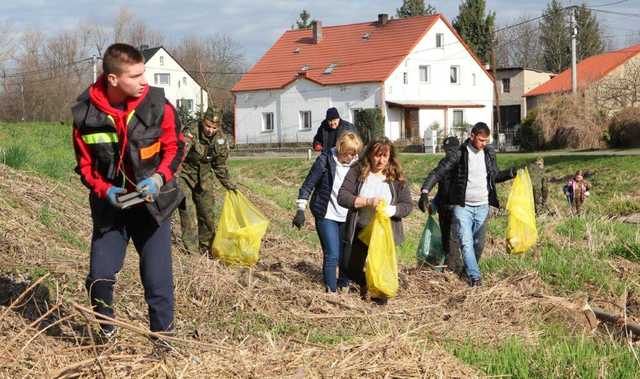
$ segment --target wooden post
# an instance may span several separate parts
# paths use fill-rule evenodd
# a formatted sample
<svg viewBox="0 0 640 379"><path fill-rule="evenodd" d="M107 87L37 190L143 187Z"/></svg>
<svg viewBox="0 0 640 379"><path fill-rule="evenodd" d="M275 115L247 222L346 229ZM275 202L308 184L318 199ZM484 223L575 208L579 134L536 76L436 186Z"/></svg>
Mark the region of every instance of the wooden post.
<svg viewBox="0 0 640 379"><path fill-rule="evenodd" d="M496 120L496 129L494 133L496 140L499 140L499 135L501 122L500 107L500 97L498 88L498 84L496 64L496 45L495 34L493 40L492 46L491 57L491 67L494 79L494 94L495 98Z"/></svg>

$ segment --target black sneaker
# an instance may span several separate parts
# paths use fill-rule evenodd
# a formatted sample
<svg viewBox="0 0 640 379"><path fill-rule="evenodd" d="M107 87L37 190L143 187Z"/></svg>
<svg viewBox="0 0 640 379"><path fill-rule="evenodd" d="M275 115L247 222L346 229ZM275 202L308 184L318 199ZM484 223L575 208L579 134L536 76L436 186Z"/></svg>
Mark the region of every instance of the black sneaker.
<svg viewBox="0 0 640 379"><path fill-rule="evenodd" d="M368 288L366 284L364 285L360 285L360 289L359 290L360 296L362 300L367 300L368 296Z"/></svg>
<svg viewBox="0 0 640 379"><path fill-rule="evenodd" d="M470 287L479 287L483 284L482 283L480 278L476 279L470 279L469 284Z"/></svg>
<svg viewBox="0 0 640 379"><path fill-rule="evenodd" d="M386 297L377 297L375 298L371 298L372 302L373 302L378 305L383 306L387 304L388 300Z"/></svg>

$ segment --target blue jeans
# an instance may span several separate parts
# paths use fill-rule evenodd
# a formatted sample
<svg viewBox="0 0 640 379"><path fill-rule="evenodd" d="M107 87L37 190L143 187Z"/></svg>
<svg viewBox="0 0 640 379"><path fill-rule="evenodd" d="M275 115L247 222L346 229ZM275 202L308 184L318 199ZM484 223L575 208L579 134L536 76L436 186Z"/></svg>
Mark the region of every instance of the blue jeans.
<svg viewBox="0 0 640 379"><path fill-rule="evenodd" d="M324 218L315 218L316 228L321 244L323 252L323 277L325 286L332 292L336 291L338 287L344 287L348 285L348 280L340 268L340 272L338 278L336 275L338 264L341 261L343 252L343 239L345 231L345 222L339 222Z"/></svg>
<svg viewBox="0 0 640 379"><path fill-rule="evenodd" d="M453 211L456 236L459 242L460 249L461 249L467 276L472 280L476 280L480 279L481 275L478 261L483 249L484 241L484 235L486 231L484 225L487 219L489 211L489 204L477 206L455 206Z"/></svg>

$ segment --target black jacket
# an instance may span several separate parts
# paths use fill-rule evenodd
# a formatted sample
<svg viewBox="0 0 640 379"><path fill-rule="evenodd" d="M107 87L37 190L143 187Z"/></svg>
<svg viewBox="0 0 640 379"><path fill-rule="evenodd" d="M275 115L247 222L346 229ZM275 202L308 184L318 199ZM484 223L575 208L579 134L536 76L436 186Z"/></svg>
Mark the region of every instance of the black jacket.
<svg viewBox="0 0 640 379"><path fill-rule="evenodd" d="M448 190L448 198L446 202L451 205L465 206L465 196L468 177L468 152L467 147L471 141L466 140L455 153L448 154L438 165L425 179L422 186L422 191L429 191L440 181L448 175L450 176ZM489 193L489 204L494 207L499 208L499 203L496 190L496 183L503 182L514 178L517 170L513 167L509 169L501 171L498 168L496 160L496 153L492 146L488 146L484 149L485 155L485 162L487 170L487 185Z"/></svg>
<svg viewBox="0 0 640 379"><path fill-rule="evenodd" d="M312 213L316 219L325 217L333 186L336 169L336 163L331 151L321 153L317 158L310 170L304 182L299 190L298 199L307 199L311 198L309 206Z"/></svg>
<svg viewBox="0 0 640 379"><path fill-rule="evenodd" d="M328 125L328 123L325 119L321 124L313 140L313 145L314 149L324 152L329 152L331 148L335 147L339 135L345 132L352 132L359 136L358 130L350 122L340 119L339 126L335 129L331 129ZM318 149L315 147L317 146L321 147Z"/></svg>
<svg viewBox="0 0 640 379"><path fill-rule="evenodd" d="M355 208L355 199L358 195L362 187L363 183L360 179L361 171L361 164L356 164L349 170L339 191L338 198L338 205L349 209L346 222L345 242L349 245L353 242L357 225L359 210ZM405 240L401 219L409 215L413 207L409 185L407 182L394 181L389 183L392 196L391 205L396 205L396 214L391 219L391 224L396 245L400 245Z"/></svg>

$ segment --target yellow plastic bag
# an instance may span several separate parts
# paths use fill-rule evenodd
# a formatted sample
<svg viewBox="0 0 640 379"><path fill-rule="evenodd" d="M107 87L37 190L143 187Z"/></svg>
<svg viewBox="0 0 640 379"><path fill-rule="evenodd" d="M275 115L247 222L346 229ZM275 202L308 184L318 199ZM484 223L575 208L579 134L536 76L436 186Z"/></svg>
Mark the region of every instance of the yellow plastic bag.
<svg viewBox="0 0 640 379"><path fill-rule="evenodd" d="M523 253L535 245L537 240L537 233L535 213L535 207L531 180L527 168L519 170L511 189L507 204L508 217L507 234L507 244L509 252L514 253Z"/></svg>
<svg viewBox="0 0 640 379"><path fill-rule="evenodd" d="M227 264L245 266L252 266L258 261L261 242L269 223L268 219L238 191L226 191L225 198L212 248L213 254Z"/></svg>
<svg viewBox="0 0 640 379"><path fill-rule="evenodd" d="M372 297L380 297L391 298L396 295L398 288L398 273L395 246L390 219L386 215L384 211L386 207L385 202L380 202L376 209L374 219L359 233L358 238L364 243L368 245L368 253L365 265L365 275L368 289Z"/></svg>

